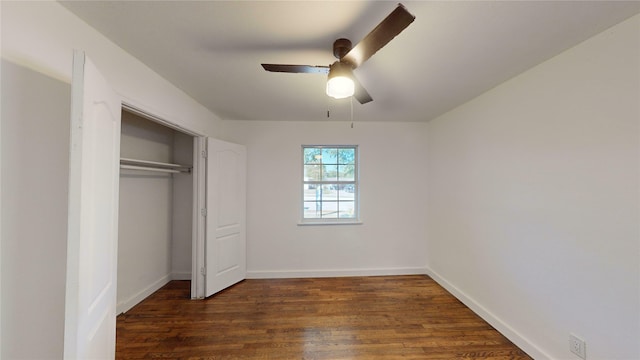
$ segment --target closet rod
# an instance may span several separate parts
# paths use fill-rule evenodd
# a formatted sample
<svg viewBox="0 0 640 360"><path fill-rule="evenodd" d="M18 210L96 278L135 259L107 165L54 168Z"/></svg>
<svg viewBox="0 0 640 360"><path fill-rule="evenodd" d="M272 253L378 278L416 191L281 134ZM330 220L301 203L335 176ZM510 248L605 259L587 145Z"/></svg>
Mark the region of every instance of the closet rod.
<svg viewBox="0 0 640 360"><path fill-rule="evenodd" d="M124 158L120 158L120 167L125 169L157 171L175 173L185 172L190 173L192 167L183 165L176 164L134 159Z"/></svg>
<svg viewBox="0 0 640 360"><path fill-rule="evenodd" d="M122 164L120 166L121 169L136 170L150 171L154 172L173 173L180 173L181 171L173 169L165 168L158 168L143 166L138 166Z"/></svg>

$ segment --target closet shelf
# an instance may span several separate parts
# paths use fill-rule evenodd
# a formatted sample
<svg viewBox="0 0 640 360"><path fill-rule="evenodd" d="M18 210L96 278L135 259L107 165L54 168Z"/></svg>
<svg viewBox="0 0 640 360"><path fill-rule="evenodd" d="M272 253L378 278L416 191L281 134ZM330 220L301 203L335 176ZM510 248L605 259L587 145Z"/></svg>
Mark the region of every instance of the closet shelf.
<svg viewBox="0 0 640 360"><path fill-rule="evenodd" d="M120 158L120 168L123 169L136 170L151 171L173 173L191 173L191 166L176 164L159 162L126 158Z"/></svg>

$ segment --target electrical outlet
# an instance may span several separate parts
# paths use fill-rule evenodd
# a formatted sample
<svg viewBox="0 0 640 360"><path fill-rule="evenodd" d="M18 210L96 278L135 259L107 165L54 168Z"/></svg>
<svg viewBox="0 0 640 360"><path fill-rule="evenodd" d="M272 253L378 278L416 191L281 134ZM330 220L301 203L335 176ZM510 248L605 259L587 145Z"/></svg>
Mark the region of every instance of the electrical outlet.
<svg viewBox="0 0 640 360"><path fill-rule="evenodd" d="M586 342L582 339L573 334L569 334L569 343L570 351L575 354L582 359L586 359Z"/></svg>

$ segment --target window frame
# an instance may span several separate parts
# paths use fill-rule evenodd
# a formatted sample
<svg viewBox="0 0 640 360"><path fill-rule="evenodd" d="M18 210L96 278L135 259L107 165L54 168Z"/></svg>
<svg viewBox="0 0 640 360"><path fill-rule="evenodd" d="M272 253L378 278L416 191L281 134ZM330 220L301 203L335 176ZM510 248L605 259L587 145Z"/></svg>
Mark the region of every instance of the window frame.
<svg viewBox="0 0 640 360"><path fill-rule="evenodd" d="M300 206L300 220L298 225L334 225L361 224L361 216L359 203L360 201L360 172L359 145L302 145L300 153L301 180L300 182L301 186L299 206ZM354 189L353 207L354 211L354 217L346 218L334 217L336 218L305 218L305 189L307 185L334 185L332 184L343 185L353 185ZM315 180L309 181L305 179L305 149L309 148L322 149L354 149L354 177L353 181L324 180Z"/></svg>

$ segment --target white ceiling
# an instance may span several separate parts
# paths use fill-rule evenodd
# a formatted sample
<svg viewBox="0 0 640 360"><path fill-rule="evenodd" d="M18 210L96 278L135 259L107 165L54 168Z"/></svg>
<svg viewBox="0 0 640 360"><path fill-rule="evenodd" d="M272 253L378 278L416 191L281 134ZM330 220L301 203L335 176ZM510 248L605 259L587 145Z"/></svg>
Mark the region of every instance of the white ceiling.
<svg viewBox="0 0 640 360"><path fill-rule="evenodd" d="M333 62L332 43L337 38L346 37L356 44L396 7L396 2L380 1L64 1L64 6L223 119L234 120L326 120L329 107L332 120L348 120L350 115L350 99L334 100L325 95L325 75L270 73L262 70L261 63L328 65ZM640 12L640 2L584 1L407 1L403 3L417 20L354 72L375 101L362 105L353 100L355 121L427 121L477 96L485 91L596 34Z"/></svg>

